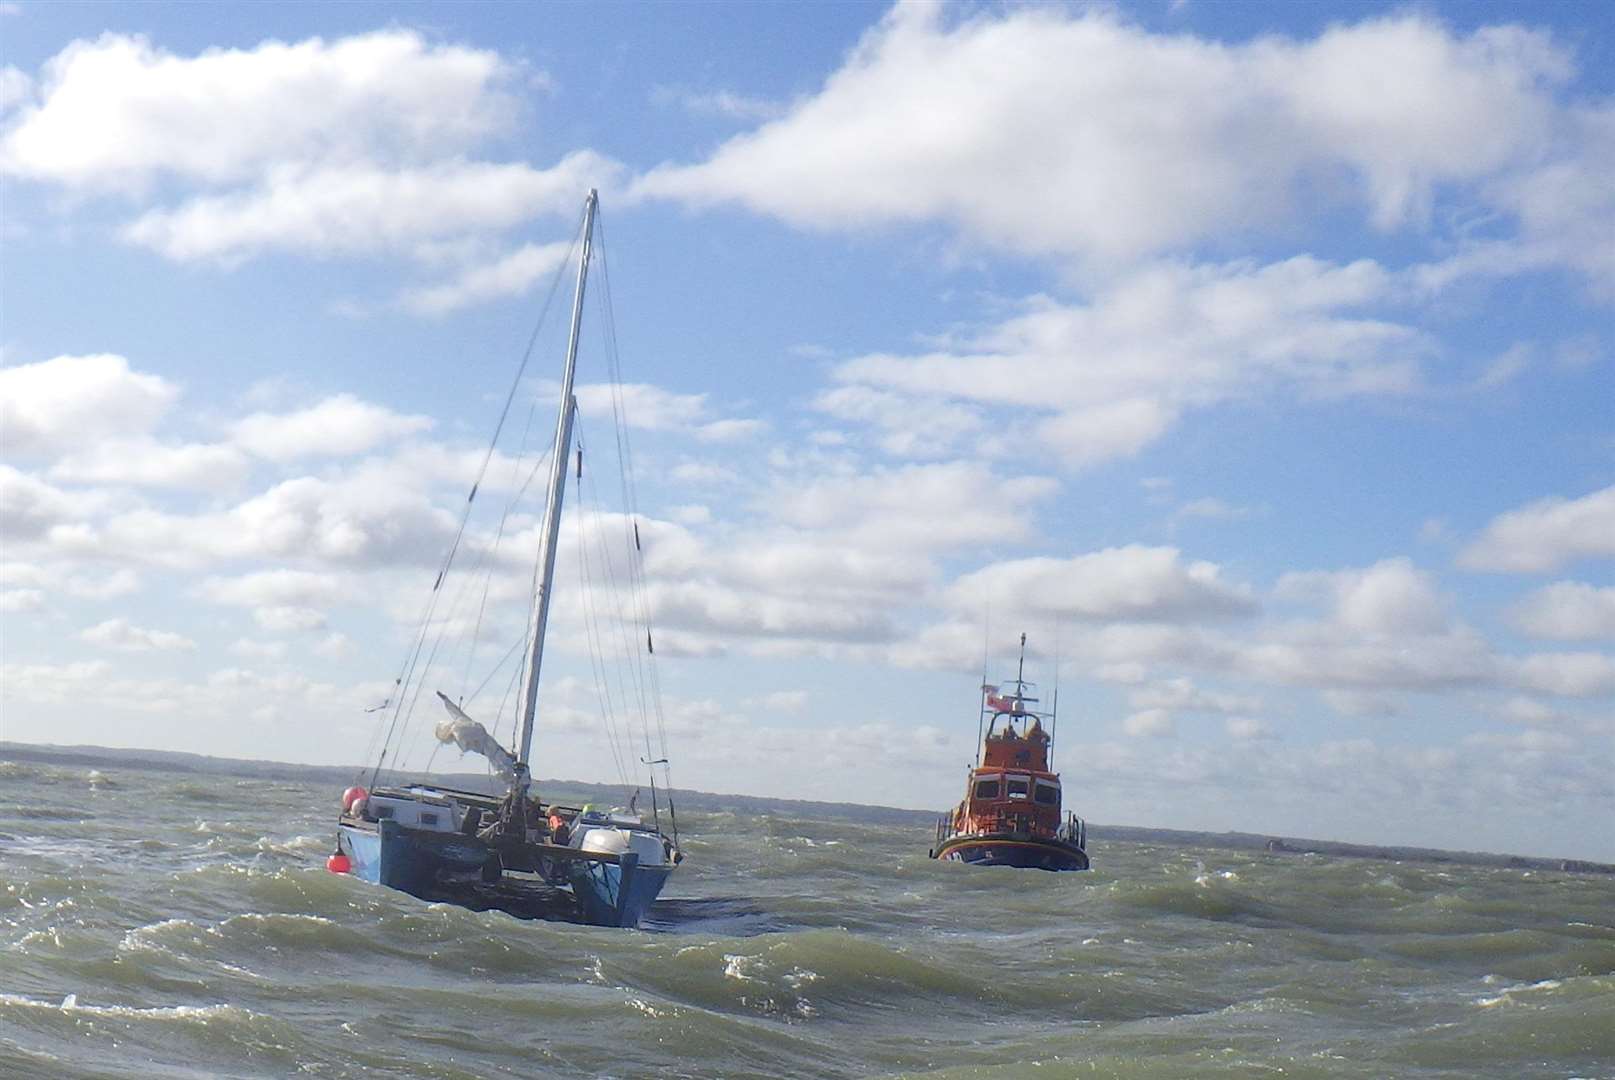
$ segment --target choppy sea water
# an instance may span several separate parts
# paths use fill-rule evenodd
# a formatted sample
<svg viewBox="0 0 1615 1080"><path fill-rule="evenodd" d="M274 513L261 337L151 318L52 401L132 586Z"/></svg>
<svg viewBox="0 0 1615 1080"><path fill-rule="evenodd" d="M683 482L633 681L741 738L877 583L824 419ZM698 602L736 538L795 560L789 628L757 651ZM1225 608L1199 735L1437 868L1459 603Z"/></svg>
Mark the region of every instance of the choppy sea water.
<svg viewBox="0 0 1615 1080"><path fill-rule="evenodd" d="M531 922L423 902L325 872L338 792L304 784L0 762L0 1076L11 1077L1088 1077L1615 1077L1615 883L1606 878L1121 844L1095 845L1095 870L1081 875L976 868L927 860L928 828L889 829L802 818L683 814L688 859L647 932Z"/></svg>

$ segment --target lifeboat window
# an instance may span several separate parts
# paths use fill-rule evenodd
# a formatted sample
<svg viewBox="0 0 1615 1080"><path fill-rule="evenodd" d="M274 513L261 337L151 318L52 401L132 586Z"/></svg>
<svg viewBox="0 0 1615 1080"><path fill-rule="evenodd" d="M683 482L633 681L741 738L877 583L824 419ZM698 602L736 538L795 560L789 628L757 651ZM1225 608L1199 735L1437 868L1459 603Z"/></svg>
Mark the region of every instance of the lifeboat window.
<svg viewBox="0 0 1615 1080"><path fill-rule="evenodd" d="M1055 806L1059 804L1059 789L1058 785L1042 781L1038 781L1035 788L1035 802L1042 805Z"/></svg>
<svg viewBox="0 0 1615 1080"><path fill-rule="evenodd" d="M980 799L996 799L1000 797L1000 781L998 777L987 779L981 779L976 782L974 790L974 797Z"/></svg>
<svg viewBox="0 0 1615 1080"><path fill-rule="evenodd" d="M1026 798L1029 793L1029 778L1012 776L1007 779L1007 793L1010 798Z"/></svg>
<svg viewBox="0 0 1615 1080"><path fill-rule="evenodd" d="M379 805L374 808L374 816L378 819L390 819L393 815L393 807L384 805Z"/></svg>
<svg viewBox="0 0 1615 1080"><path fill-rule="evenodd" d="M434 812L420 812L418 821L422 825L436 826L439 822L439 815Z"/></svg>

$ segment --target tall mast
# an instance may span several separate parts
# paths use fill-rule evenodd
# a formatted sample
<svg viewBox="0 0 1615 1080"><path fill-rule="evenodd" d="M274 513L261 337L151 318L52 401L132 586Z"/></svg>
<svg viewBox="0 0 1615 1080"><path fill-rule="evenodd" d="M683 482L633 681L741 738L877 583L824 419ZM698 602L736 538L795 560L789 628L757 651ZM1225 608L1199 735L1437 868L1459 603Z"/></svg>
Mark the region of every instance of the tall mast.
<svg viewBox="0 0 1615 1080"><path fill-rule="evenodd" d="M582 245L570 325L570 329L543 526L529 632L530 651L524 672L520 696L521 731L517 757L520 766L528 765L535 722L539 678L552 589L564 485L570 456L572 431L576 405L573 395L574 378L588 268L592 251L592 234L598 199L596 190L591 188L586 200ZM528 772L518 769L517 784L525 785Z"/></svg>

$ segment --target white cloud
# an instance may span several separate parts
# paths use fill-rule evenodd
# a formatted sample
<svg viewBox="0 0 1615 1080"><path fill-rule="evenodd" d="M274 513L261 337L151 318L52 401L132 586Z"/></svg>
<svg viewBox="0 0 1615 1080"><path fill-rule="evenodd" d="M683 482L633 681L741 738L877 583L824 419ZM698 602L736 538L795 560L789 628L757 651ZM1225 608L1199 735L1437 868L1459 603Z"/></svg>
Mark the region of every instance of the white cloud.
<svg viewBox="0 0 1615 1080"><path fill-rule="evenodd" d="M31 98L34 81L26 73L11 65L0 67L0 114Z"/></svg>
<svg viewBox="0 0 1615 1080"><path fill-rule="evenodd" d="M1147 398L1131 398L1092 406L1079 406L1044 419L1034 428L1037 439L1058 453L1068 468L1078 468L1113 458L1132 456L1164 434L1177 418L1177 410L1158 401Z"/></svg>
<svg viewBox="0 0 1615 1080"><path fill-rule="evenodd" d="M1440 633L1449 624L1445 600L1439 595L1433 576L1416 568L1406 557L1384 560L1369 567L1335 572L1285 574L1279 581L1276 592L1281 596L1300 596L1320 592L1333 600L1335 621L1342 627L1365 635L1402 635Z"/></svg>
<svg viewBox="0 0 1615 1080"><path fill-rule="evenodd" d="M1241 714L1259 710L1262 704L1260 700L1249 696L1207 691L1185 678L1177 678L1153 685L1139 688L1129 693L1129 704L1136 709L1158 709L1176 712L1200 712L1226 714Z"/></svg>
<svg viewBox="0 0 1615 1080"><path fill-rule="evenodd" d="M399 297L402 307L419 314L442 315L472 305L523 294L538 280L554 272L569 252L569 244L559 242L545 245L527 244L489 264L466 267L452 280L439 284L408 289Z"/></svg>
<svg viewBox="0 0 1615 1080"><path fill-rule="evenodd" d="M248 459L240 450L227 444L199 444L165 445L151 439L138 438L112 441L90 441L84 449L61 458L49 471L53 479L87 484L211 490L235 489L244 481L249 467Z"/></svg>
<svg viewBox="0 0 1615 1080"><path fill-rule="evenodd" d="M252 614L259 627L272 632L283 633L306 632L325 628L327 621L326 614L313 608L284 606L257 607Z"/></svg>
<svg viewBox="0 0 1615 1080"><path fill-rule="evenodd" d="M1437 692L1460 687L1489 685L1498 677L1498 661L1484 639L1470 629L1459 627L1443 633L1399 635L1386 633L1365 635L1360 631L1334 624L1303 624L1276 628L1264 639L1238 647L1234 659L1241 673L1270 683L1382 694L1389 690Z"/></svg>
<svg viewBox="0 0 1615 1080"><path fill-rule="evenodd" d="M242 638L231 644L229 651L234 654L251 660L281 660L287 655L288 647L284 641L263 642Z"/></svg>
<svg viewBox="0 0 1615 1080"><path fill-rule="evenodd" d="M708 461L686 461L674 466L669 473L669 478L678 483L699 487L727 487L738 483L740 479L739 475L733 468Z"/></svg>
<svg viewBox="0 0 1615 1080"><path fill-rule="evenodd" d="M1400 715L1402 710L1393 698L1368 690L1352 690L1328 689L1321 692L1320 696L1337 714L1349 717L1371 717L1386 718Z"/></svg>
<svg viewBox="0 0 1615 1080"><path fill-rule="evenodd" d="M618 167L589 151L577 151L545 171L521 163L499 164L455 159L401 168L367 164L317 165L288 164L274 167L257 186L214 196L198 196L173 209L151 210L126 226L125 238L179 261L208 259L232 262L272 249L319 255L358 255L414 251L425 242L504 230L542 215L574 213L584 189L610 182ZM503 281L530 267L505 268ZM486 290L494 284L485 278L476 283Z"/></svg>
<svg viewBox="0 0 1615 1080"><path fill-rule="evenodd" d="M726 90L702 92L682 91L670 88L660 88L653 93L653 99L674 102L695 115L715 115L733 119L748 120L771 119L785 112L785 106L779 103Z"/></svg>
<svg viewBox="0 0 1615 1080"><path fill-rule="evenodd" d="M1250 517L1255 512L1249 507L1233 505L1214 497L1204 497L1186 502L1178 508L1174 516L1181 519L1192 518L1214 520L1240 520Z"/></svg>
<svg viewBox="0 0 1615 1080"><path fill-rule="evenodd" d="M9 613L23 613L39 611L44 608L44 593L37 589L9 589L0 591L0 612Z"/></svg>
<svg viewBox="0 0 1615 1080"><path fill-rule="evenodd" d="M327 603L342 592L340 580L334 574L284 569L255 572L235 577L210 577L199 586L201 594L213 602L248 607L271 606L304 606Z"/></svg>
<svg viewBox="0 0 1615 1080"><path fill-rule="evenodd" d="M501 234L545 215L572 217L586 188L618 185L623 167L587 149L576 149L545 169L526 163L475 160L474 149L511 130L521 110L515 84L522 69L489 50L429 42L415 30L393 29L332 40L268 41L249 49L211 49L192 57L166 52L140 37L115 34L75 42L46 64L35 101L13 111L0 133L0 172L88 195L117 193L138 211L118 229L123 239L178 261L209 261L228 266L270 251L317 257L404 256L433 267L443 280L399 290L393 306L424 315L441 315L465 306L523 292L563 257L565 244L511 245ZM332 309L365 312L375 305L338 297ZM527 89L547 84L541 73L528 73ZM64 214L81 205L81 200L53 204ZM508 252L489 263L489 252L500 246Z"/></svg>
<svg viewBox="0 0 1615 1080"><path fill-rule="evenodd" d="M312 648L316 655L329 659L335 660L347 657L353 652L353 643L346 635L339 632L331 632L325 636L317 643Z"/></svg>
<svg viewBox="0 0 1615 1080"><path fill-rule="evenodd" d="M328 618L322 609L345 595L347 590L336 574L283 569L254 572L232 578L211 577L201 583L198 592L205 598L215 603L251 608L254 619L260 627L273 632L288 633L324 629Z"/></svg>
<svg viewBox="0 0 1615 1080"><path fill-rule="evenodd" d="M433 426L433 421L426 416L397 414L384 407L362 401L349 394L338 394L308 408L285 414L254 413L233 424L232 437L236 444L258 456L276 461L286 461L307 457L344 457L364 452L383 442L426 430Z"/></svg>
<svg viewBox="0 0 1615 1080"><path fill-rule="evenodd" d="M1247 741L1269 739L1273 738L1272 729L1267 723L1257 718L1243 717L1228 717L1224 724L1229 735L1236 740Z"/></svg>
<svg viewBox="0 0 1615 1080"><path fill-rule="evenodd" d="M1472 745L1491 748L1504 753L1522 755L1564 754L1576 748L1576 741L1564 733L1537 729L1529 729L1525 731L1502 733L1477 733L1467 737L1465 741Z"/></svg>
<svg viewBox="0 0 1615 1080"><path fill-rule="evenodd" d="M1547 653L1527 656L1511 663L1514 682L1521 689L1568 697L1597 697L1615 694L1615 657L1593 652Z"/></svg>
<svg viewBox="0 0 1615 1080"><path fill-rule="evenodd" d="M0 667L0 691L7 697L38 703L55 704L84 700L80 692L103 682L112 668L105 660L72 662L64 664L6 664Z"/></svg>
<svg viewBox="0 0 1615 1080"><path fill-rule="evenodd" d="M956 610L979 613L991 607L1041 618L1058 616L1103 621L1129 620L1168 621L1218 620L1254 614L1258 607L1249 587L1224 580L1217 565L1203 561L1185 562L1176 548L1129 545L1064 559L1034 558L1001 562L961 576L947 592L948 604Z"/></svg>
<svg viewBox="0 0 1615 1080"><path fill-rule="evenodd" d="M303 476L277 483L266 491L226 509L181 513L142 508L115 513L95 522L48 529L52 547L72 556L113 558L183 568L204 566L221 560L297 558L346 566L429 565L442 557L456 520L416 486L400 483L379 483L362 467L332 480Z"/></svg>
<svg viewBox="0 0 1615 1080"><path fill-rule="evenodd" d="M1545 35L1515 27L1488 27L1464 36L1416 14L1334 26L1308 42L1268 36L1237 44L1150 33L1104 12L1029 6L949 21L938 4L895 6L818 93L796 103L785 116L726 142L703 164L658 167L639 182L644 193L702 203L734 201L798 224L843 229L932 220L947 222L982 242L1017 251L1116 259L1181 247L1230 230L1266 227L1331 203L1360 204L1380 229L1426 219L1438 189L1505 176L1554 149L1553 134L1575 141L1575 125L1554 94L1574 73L1569 57Z"/></svg>
<svg viewBox="0 0 1615 1080"><path fill-rule="evenodd" d="M766 651L799 652L821 647L892 640L897 632L892 613L928 587L935 571L923 557L882 548L867 549L834 537L761 526L713 544L677 524L640 517L646 605L657 627L657 650L701 655L732 647ZM604 537L621 536L621 518L589 516L582 523L591 549ZM560 561L576 560L572 528L564 522Z"/></svg>
<svg viewBox="0 0 1615 1080"><path fill-rule="evenodd" d="M961 441L978 433L984 425L979 410L941 398L894 392L856 383L834 387L820 393L812 403L812 408L840 419L863 423L880 432L880 447L894 456L923 458L939 457L952 453ZM832 437L827 443L834 445L837 441Z"/></svg>
<svg viewBox="0 0 1615 1080"><path fill-rule="evenodd" d="M630 427L643 430L674 432L692 437L702 442L719 444L742 441L756 436L767 430L767 422L753 418L714 418L705 393L681 394L655 385L640 383L591 383L577 386L574 391L583 415L606 419L620 413L622 421Z"/></svg>
<svg viewBox="0 0 1615 1080"><path fill-rule="evenodd" d="M712 523L713 517L710 507L703 504L686 504L669 508L667 512L670 518L681 525L690 526L699 526Z"/></svg>
<svg viewBox="0 0 1615 1080"><path fill-rule="evenodd" d="M796 713L804 709L811 695L806 689L772 691L758 699L757 704L770 712Z"/></svg>
<svg viewBox="0 0 1615 1080"><path fill-rule="evenodd" d="M1520 696L1508 699L1499 709L1500 714L1505 718L1515 722L1535 725L1555 722L1561 718L1561 713L1536 699Z"/></svg>
<svg viewBox="0 0 1615 1080"><path fill-rule="evenodd" d="M580 411L586 415L598 417L610 417L619 406L627 424L635 428L660 431L691 430L708 416L706 394L679 394L651 384L627 384L596 383L576 385L575 393Z"/></svg>
<svg viewBox="0 0 1615 1080"><path fill-rule="evenodd" d="M82 631L80 637L87 642L116 650L133 652L159 650L190 650L196 647L195 642L177 633L143 628L133 625L125 618L118 617L106 620Z"/></svg>
<svg viewBox="0 0 1615 1080"><path fill-rule="evenodd" d="M58 357L50 360L0 369L0 435L8 457L54 454L79 448L100 439L143 435L153 428L179 395L178 388L159 376L134 372L125 357L109 354Z"/></svg>
<svg viewBox="0 0 1615 1080"><path fill-rule="evenodd" d="M143 672L132 676L104 661L59 664L7 664L0 668L0 689L7 712L7 732L25 741L87 742L106 741L107 724L141 730L144 739L179 748L247 758L264 755L265 738L276 733L290 747L318 744L333 748L330 760L357 761L372 730L360 708L377 700L385 688L372 684L342 686L314 681L292 670L269 674L238 668L223 668L202 679L155 677ZM255 723L241 724L242 717L251 717Z"/></svg>
<svg viewBox="0 0 1615 1080"><path fill-rule="evenodd" d="M834 371L837 381L862 393L832 392L820 398L820 406L901 434L908 425L893 418L910 407L925 417L941 402L1014 410L1019 422L1034 421L1036 438L1073 468L1136 453L1161 437L1184 413L1225 402L1287 394L1304 397L1400 393L1417 386L1420 361L1434 349L1422 333L1358 310L1394 298L1401 290L1395 276L1369 260L1338 266L1305 256L1265 265L1244 261L1218 265L1158 264L1117 279L1086 303L1067 304L1036 296L1018 314L997 325L942 340L940 349L917 355L871 354L843 363ZM937 419L969 429L978 425L972 412Z"/></svg>
<svg viewBox="0 0 1615 1080"><path fill-rule="evenodd" d="M140 586L139 575L127 568L121 568L100 577L73 572L70 567L35 563L8 562L0 564L0 585L8 587L23 586L49 593L56 593L76 598L102 600L122 596L137 591Z"/></svg>
<svg viewBox="0 0 1615 1080"><path fill-rule="evenodd" d="M572 217L586 188L618 184L622 166L584 148L568 153L551 166L475 160L470 152L511 129L521 110L513 89L521 69L492 51L430 42L412 30L393 29L332 40L267 41L251 49L211 49L193 57L168 53L139 37L115 34L75 42L46 64L35 102L14 111L0 133L0 172L88 195L118 193L140 210L119 229L124 239L175 260L233 264L270 251L317 257L402 256L451 271L438 283L406 287L396 295L396 307L432 316L523 291L561 259L566 245L531 243L513 248L499 235L544 215ZM332 307L361 312L372 305L338 297ZM487 252L502 244L509 252L489 264ZM526 87L544 86L542 73L530 73Z"/></svg>
<svg viewBox="0 0 1615 1080"><path fill-rule="evenodd" d="M1065 646L1071 661L1105 679L1140 686L1169 672L1189 670L1260 685L1305 687L1323 691L1345 691L1365 705L1350 712L1395 712L1379 700L1390 691L1444 692L1455 688L1511 685L1508 665L1478 632L1449 618L1429 579L1399 559L1362 569L1293 576L1277 591L1279 599L1314 599L1325 607L1322 619L1292 620L1263 615L1250 587L1225 580L1216 564L1185 561L1175 549L1132 546L1066 559L1013 560L963 575L943 593L953 617L925 629L889 650L890 662L903 666L967 671L980 662L981 613L989 600L1044 623L1085 617L1096 623ZM1187 701L1231 713L1257 712L1262 703L1246 691L1171 697L1159 686L1142 692L1134 704L1181 708ZM1218 627L1196 625L1220 619Z"/></svg>
<svg viewBox="0 0 1615 1080"><path fill-rule="evenodd" d="M1123 720L1123 729L1128 736L1158 738L1171 737L1177 733L1171 713L1163 709L1149 709L1133 713Z"/></svg>
<svg viewBox="0 0 1615 1080"><path fill-rule="evenodd" d="M1496 203L1519 218L1523 235L1517 250L1499 268L1506 272L1511 261L1522 268L1546 264L1570 265L1585 274L1593 294L1607 301L1615 301L1615 246L1607 241L1615 232L1615 189L1606 181L1615 170L1615 104L1589 104L1570 110L1555 158L1539 167L1503 177L1492 188Z"/></svg>
<svg viewBox="0 0 1615 1080"><path fill-rule="evenodd" d="M252 49L212 49L190 58L162 51L142 37L114 34L74 42L44 65L38 105L21 110L0 143L0 160L11 174L89 189L138 188L163 174L211 183L238 182L284 161L352 161L377 156L416 159L453 154L506 127L513 118L514 101L499 88L511 70L494 52L429 43L412 30L393 29L329 41L314 37L293 45L269 40Z"/></svg>
<svg viewBox="0 0 1615 1080"><path fill-rule="evenodd" d="M53 486L8 465L0 464L0 537L13 541L34 541L50 536L59 529L82 522L106 502L99 496L70 492ZM12 548L7 555L14 555L18 549Z"/></svg>
<svg viewBox="0 0 1615 1080"><path fill-rule="evenodd" d="M1031 536L1030 507L1051 497L1058 487L1051 478L1032 476L1003 477L982 465L969 462L944 462L839 474L811 468L805 478L781 474L764 502L770 514L784 524L874 550L903 550L917 555L983 543L1016 541Z"/></svg>
<svg viewBox="0 0 1615 1080"><path fill-rule="evenodd" d="M1097 665L1092 672L1094 678L1104 682L1122 685L1139 685L1145 682L1148 676L1148 669L1146 665L1135 661L1122 661Z"/></svg>
<svg viewBox="0 0 1615 1080"><path fill-rule="evenodd" d="M742 441L753 438L767 430L767 422L758 419L742 418L732 418L713 421L704 424L696 429L695 436L700 441L710 443L726 443Z"/></svg>
<svg viewBox="0 0 1615 1080"><path fill-rule="evenodd" d="M1615 638L1615 587L1597 587L1586 583L1561 581L1532 592L1515 605L1510 619L1519 630L1533 637L1561 640L1593 640Z"/></svg>
<svg viewBox="0 0 1615 1080"><path fill-rule="evenodd" d="M1559 370L1569 372L1583 372L1595 366L1604 357L1605 347L1596 334L1586 333L1572 336L1559 342L1553 350L1553 362Z"/></svg>
<svg viewBox="0 0 1615 1080"><path fill-rule="evenodd" d="M1490 390L1510 383L1530 366L1536 351L1534 346L1529 343L1520 342L1515 344L1487 363L1475 383L1476 388L1482 390Z"/></svg>
<svg viewBox="0 0 1615 1080"><path fill-rule="evenodd" d="M1495 517L1475 540L1459 554L1459 564L1467 569L1523 573L1548 572L1579 559L1615 557L1615 485L1575 499L1549 497Z"/></svg>

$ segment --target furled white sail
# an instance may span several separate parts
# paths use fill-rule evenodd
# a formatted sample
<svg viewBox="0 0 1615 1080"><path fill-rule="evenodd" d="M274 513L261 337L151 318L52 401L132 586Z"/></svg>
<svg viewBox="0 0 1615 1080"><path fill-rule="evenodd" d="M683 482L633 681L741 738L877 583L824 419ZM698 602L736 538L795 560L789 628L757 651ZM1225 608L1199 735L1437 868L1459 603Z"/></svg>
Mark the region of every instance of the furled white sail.
<svg viewBox="0 0 1615 1080"><path fill-rule="evenodd" d="M473 720L441 691L437 694L451 716L435 726L435 734L440 743L456 745L462 752L478 753L488 759L494 767L497 776L507 783L513 781L515 776L515 758L479 723Z"/></svg>

